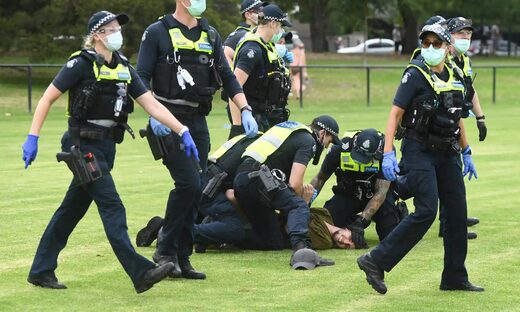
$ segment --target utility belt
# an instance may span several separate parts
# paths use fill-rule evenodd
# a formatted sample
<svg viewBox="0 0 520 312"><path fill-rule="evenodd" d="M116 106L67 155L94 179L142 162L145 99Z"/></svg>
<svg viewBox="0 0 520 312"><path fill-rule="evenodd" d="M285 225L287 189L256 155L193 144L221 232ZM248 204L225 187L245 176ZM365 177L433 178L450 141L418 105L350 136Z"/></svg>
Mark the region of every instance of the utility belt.
<svg viewBox="0 0 520 312"><path fill-rule="evenodd" d="M208 167L208 182L203 190L203 194L210 198L214 198L215 194L222 189L222 185L225 181L229 174L226 172L216 164L213 164Z"/></svg>
<svg viewBox="0 0 520 312"><path fill-rule="evenodd" d="M361 201L370 200L374 195L372 189L372 185L371 181L367 180L356 180L355 182L349 183L339 183L332 188L334 194L342 194L354 197L356 200Z"/></svg>
<svg viewBox="0 0 520 312"><path fill-rule="evenodd" d="M172 114L177 115L201 115L205 116L209 114L212 106L211 101L206 104L200 104L200 102L198 106L192 106L184 104L180 104L170 103L163 100L161 102ZM172 100L175 101L184 101L188 102L199 103L197 101L185 100Z"/></svg>
<svg viewBox="0 0 520 312"><path fill-rule="evenodd" d="M445 153L449 155L456 155L460 154L461 150L457 137L449 136L451 137L443 137L435 135L430 133L425 135L411 129L406 129L405 136L406 138L415 140L421 143L425 149Z"/></svg>
<svg viewBox="0 0 520 312"><path fill-rule="evenodd" d="M262 164L258 170L248 173L248 177L251 181L256 180L259 184L259 192L264 202L267 206L271 207L271 203L274 196L277 191L280 191L288 188L288 186L285 182L285 173L278 169L274 169L270 170L269 167L264 164Z"/></svg>
<svg viewBox="0 0 520 312"><path fill-rule="evenodd" d="M135 135L133 131L127 123L121 123L113 127L99 127L83 126L79 126L79 136L81 138L91 139L96 140L113 139L115 143L120 144L124 139L124 134L127 130L135 140ZM73 130L70 127L69 130L72 133L78 130Z"/></svg>

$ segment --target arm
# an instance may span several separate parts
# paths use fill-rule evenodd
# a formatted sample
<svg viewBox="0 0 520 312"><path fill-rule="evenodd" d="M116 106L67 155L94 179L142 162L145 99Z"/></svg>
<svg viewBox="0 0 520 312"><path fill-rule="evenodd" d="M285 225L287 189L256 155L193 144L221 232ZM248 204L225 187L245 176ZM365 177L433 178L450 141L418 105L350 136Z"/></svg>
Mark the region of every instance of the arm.
<svg viewBox="0 0 520 312"><path fill-rule="evenodd" d="M34 114L31 126L29 133L36 136L39 136L41 129L50 109L52 105L63 93L52 84L50 84L39 101L36 109Z"/></svg>
<svg viewBox="0 0 520 312"><path fill-rule="evenodd" d="M150 81L153 75L157 58L159 47L159 43L157 37L157 29L152 27L154 25L150 25L144 32L139 50L138 55L136 70L146 87L146 88L150 90Z"/></svg>
<svg viewBox="0 0 520 312"><path fill-rule="evenodd" d="M393 146L394 138L397 127L402 119L404 115L405 110L396 105L393 105L388 118L385 136L385 140L384 153L393 151Z"/></svg>
<svg viewBox="0 0 520 312"><path fill-rule="evenodd" d="M297 195L302 196L303 192L303 180L306 169L306 165L300 164L302 163L296 163L296 162L292 164L291 173L289 181L289 186L294 190Z"/></svg>
<svg viewBox="0 0 520 312"><path fill-rule="evenodd" d="M233 59L235 51L231 47L227 46L224 46L224 54L227 61L230 67L231 67L233 63Z"/></svg>
<svg viewBox="0 0 520 312"><path fill-rule="evenodd" d="M465 127L462 119L460 119L459 122L460 134L459 143L460 147L464 150L468 145L468 143L466 135Z"/></svg>
<svg viewBox="0 0 520 312"><path fill-rule="evenodd" d="M484 141L487 135L487 127L486 127L484 114L482 110L477 92L476 93L476 89L472 101L473 107L472 109L475 115L477 123L477 127L479 131L479 141Z"/></svg>
<svg viewBox="0 0 520 312"><path fill-rule="evenodd" d="M320 170L316 176L311 180L310 184L319 192L322 188L331 175L331 173L327 175L322 171Z"/></svg>
<svg viewBox="0 0 520 312"><path fill-rule="evenodd" d="M383 179L376 179L375 186L375 193L373 197L369 201L364 209L361 214L363 218L370 221L374 215L378 210L384 201L390 186L391 182Z"/></svg>
<svg viewBox="0 0 520 312"><path fill-rule="evenodd" d="M155 99L150 91L147 92L136 98L136 100L143 108L147 113L156 119L161 123L165 125L174 131L174 132L179 133L184 126L184 125L177 120L165 106L164 106Z"/></svg>

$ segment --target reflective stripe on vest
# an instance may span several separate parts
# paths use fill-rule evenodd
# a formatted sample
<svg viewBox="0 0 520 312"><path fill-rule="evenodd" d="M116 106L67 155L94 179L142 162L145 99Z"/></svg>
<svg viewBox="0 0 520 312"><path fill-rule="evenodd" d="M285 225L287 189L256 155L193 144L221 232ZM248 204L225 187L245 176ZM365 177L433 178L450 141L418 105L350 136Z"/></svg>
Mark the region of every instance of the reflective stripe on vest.
<svg viewBox="0 0 520 312"><path fill-rule="evenodd" d="M268 60L270 64L277 63L277 68L283 68L281 61L278 54L275 49L273 44L269 42L270 43L266 43L256 34L251 32L247 32L242 38L239 42L235 50L233 61L233 69L234 69L236 61L237 56L242 46L247 42L253 41L259 43L262 48L267 51Z"/></svg>
<svg viewBox="0 0 520 312"><path fill-rule="evenodd" d="M296 122L287 121L274 126L249 146L248 147L242 156L248 156L254 159L260 163L264 163L268 157L278 149L292 133L296 131L305 130L312 134L312 130L306 125Z"/></svg>
<svg viewBox="0 0 520 312"><path fill-rule="evenodd" d="M463 64L463 68L461 68L465 77L471 77L473 73L472 70L470 63L470 59L466 54L462 54ZM450 55L450 60L455 66L454 61L455 56Z"/></svg>
<svg viewBox="0 0 520 312"><path fill-rule="evenodd" d="M367 164L361 164L354 161L351 156L351 152L341 152L340 157L340 166L341 170L346 171L350 171L366 173L375 173L379 172L380 168L380 162L378 161Z"/></svg>
<svg viewBox="0 0 520 312"><path fill-rule="evenodd" d="M112 69L107 66L104 63L99 70L97 63L93 60L93 69L95 77L97 81L104 80L114 80L129 83L131 82L131 76L129 68L123 64L119 63L116 68ZM81 54L82 50L72 53L69 59L73 58Z"/></svg>
<svg viewBox="0 0 520 312"><path fill-rule="evenodd" d="M441 92L452 91L452 90L464 92L465 88L464 89L464 84L460 81L455 79L455 76L452 68L450 68L446 63L444 66L446 70L447 70L449 74L449 78L447 82L440 79L434 75L435 79L427 72L423 70L420 66L414 64L410 64L406 67L410 68L411 67L417 68L423 75L431 86L433 90L434 90L436 94L440 94ZM457 65L452 65L455 66Z"/></svg>
<svg viewBox="0 0 520 312"><path fill-rule="evenodd" d="M201 35L199 39L195 42L190 40L184 36L179 28L169 28L169 34L175 51L182 50L194 50L198 52L206 53L211 54L213 53L213 48L209 40L208 32L204 31L201 31Z"/></svg>
<svg viewBox="0 0 520 312"><path fill-rule="evenodd" d="M227 141L221 146L213 153L209 156L208 160L214 163L215 163L230 149L238 142L245 137L247 136L245 135L239 135Z"/></svg>

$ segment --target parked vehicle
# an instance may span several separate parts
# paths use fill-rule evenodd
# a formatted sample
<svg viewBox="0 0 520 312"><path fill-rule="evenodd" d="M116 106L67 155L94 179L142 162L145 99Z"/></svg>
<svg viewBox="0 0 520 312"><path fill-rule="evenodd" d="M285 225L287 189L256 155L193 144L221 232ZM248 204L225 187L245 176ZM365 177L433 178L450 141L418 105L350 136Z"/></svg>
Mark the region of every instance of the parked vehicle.
<svg viewBox="0 0 520 312"><path fill-rule="evenodd" d="M375 38L373 39L369 39L355 46L351 47L346 47L338 49L336 53L355 54L361 54L365 53L365 45L366 47L366 54L393 54L395 49L395 45L393 40L384 38Z"/></svg>

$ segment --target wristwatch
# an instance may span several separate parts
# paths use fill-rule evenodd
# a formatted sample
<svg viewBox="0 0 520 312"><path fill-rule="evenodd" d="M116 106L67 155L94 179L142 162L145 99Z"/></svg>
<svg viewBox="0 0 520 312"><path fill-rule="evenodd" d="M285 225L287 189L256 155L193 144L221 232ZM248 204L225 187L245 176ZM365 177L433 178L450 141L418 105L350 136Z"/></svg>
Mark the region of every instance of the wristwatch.
<svg viewBox="0 0 520 312"><path fill-rule="evenodd" d="M244 110L247 110L251 112L252 112L252 107L250 105L246 105L240 109L241 114Z"/></svg>

